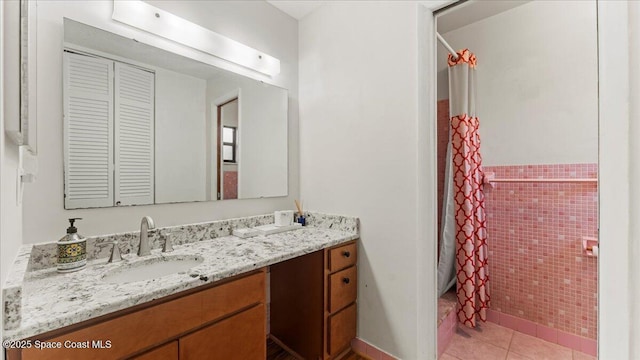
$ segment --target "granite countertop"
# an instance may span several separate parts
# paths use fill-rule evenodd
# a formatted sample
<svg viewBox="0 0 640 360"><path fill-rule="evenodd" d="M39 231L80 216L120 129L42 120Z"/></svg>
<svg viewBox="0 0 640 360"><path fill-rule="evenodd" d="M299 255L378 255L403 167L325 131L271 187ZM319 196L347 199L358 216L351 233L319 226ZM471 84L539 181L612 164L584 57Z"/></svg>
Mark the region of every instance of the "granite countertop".
<svg viewBox="0 0 640 360"><path fill-rule="evenodd" d="M174 252L164 253L156 247L149 256L139 257L134 254L123 255L123 262L109 264L106 257L90 260L86 269L71 273L61 274L53 267L28 271L23 270L28 251L23 251L14 264L14 278L19 278L20 273L24 273L16 299L7 298L7 291L3 288L5 319L8 315L17 315L18 319L13 328L4 330L3 340L23 339L157 299L207 284L329 247L359 238L357 218L354 226L334 226L335 222L316 222L316 226L310 226L282 233L244 239L230 235L219 236L212 239L197 239L174 246ZM153 258L162 258L176 260L194 259L194 255L202 258L203 262L185 272L173 274L150 280L119 284L109 283L102 280L105 273L123 266L133 266L137 263ZM11 301L18 301L17 310L11 307Z"/></svg>

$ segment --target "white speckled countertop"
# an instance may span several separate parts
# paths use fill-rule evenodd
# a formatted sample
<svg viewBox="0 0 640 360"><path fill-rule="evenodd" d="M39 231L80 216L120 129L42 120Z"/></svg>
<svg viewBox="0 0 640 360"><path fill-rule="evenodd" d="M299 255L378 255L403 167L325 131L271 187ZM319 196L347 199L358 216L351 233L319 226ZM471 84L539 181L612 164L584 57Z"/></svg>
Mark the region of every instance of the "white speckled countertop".
<svg viewBox="0 0 640 360"><path fill-rule="evenodd" d="M359 235L357 219L332 216L327 222L324 214L315 214L316 218L310 221L310 225L301 229L272 235L244 239L230 235L181 241L182 245L175 245L172 253L162 253L156 247L149 256L139 257L134 254L124 255L121 263L109 264L104 256L90 261L86 269L73 273L61 274L56 272L55 267L26 271L25 261L34 251L28 246L21 250L12 270L13 282L3 288L5 318L13 320L13 328L3 330L3 340L22 339L57 329L213 282L356 239ZM106 272L122 266L128 266L152 258L192 259L194 255L202 257L203 262L183 273L177 273L150 280L119 284L108 283L102 280ZM213 226L217 226L220 222L212 222ZM17 280L23 273L22 282ZM200 275L192 278L193 273ZM11 304L17 300L21 303Z"/></svg>

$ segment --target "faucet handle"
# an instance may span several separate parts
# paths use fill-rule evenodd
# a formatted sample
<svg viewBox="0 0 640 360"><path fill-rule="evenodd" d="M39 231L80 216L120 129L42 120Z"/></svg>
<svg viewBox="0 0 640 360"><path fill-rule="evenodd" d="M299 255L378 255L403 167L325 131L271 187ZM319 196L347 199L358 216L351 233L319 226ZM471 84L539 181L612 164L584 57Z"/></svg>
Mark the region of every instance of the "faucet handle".
<svg viewBox="0 0 640 360"><path fill-rule="evenodd" d="M162 250L163 254L165 252L170 252L174 251L174 250L171 237L171 232L169 231L162 231L160 235L161 238L164 238L164 242Z"/></svg>
<svg viewBox="0 0 640 360"><path fill-rule="evenodd" d="M110 257L108 261L108 263L110 263L119 262L123 260L121 254L118 243L118 241L113 241L113 246Z"/></svg>

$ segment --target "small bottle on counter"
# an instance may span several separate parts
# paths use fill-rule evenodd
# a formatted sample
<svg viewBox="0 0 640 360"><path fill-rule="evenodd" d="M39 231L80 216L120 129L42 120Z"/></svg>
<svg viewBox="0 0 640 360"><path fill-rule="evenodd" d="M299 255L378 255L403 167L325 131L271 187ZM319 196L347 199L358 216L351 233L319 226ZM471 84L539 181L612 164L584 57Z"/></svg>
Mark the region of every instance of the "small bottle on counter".
<svg viewBox="0 0 640 360"><path fill-rule="evenodd" d="M69 218L70 225L67 229L67 234L57 242L58 251L57 266L57 271L63 273L76 271L85 268L87 263L86 256L86 239L78 234L74 222L78 220L83 220L80 218Z"/></svg>

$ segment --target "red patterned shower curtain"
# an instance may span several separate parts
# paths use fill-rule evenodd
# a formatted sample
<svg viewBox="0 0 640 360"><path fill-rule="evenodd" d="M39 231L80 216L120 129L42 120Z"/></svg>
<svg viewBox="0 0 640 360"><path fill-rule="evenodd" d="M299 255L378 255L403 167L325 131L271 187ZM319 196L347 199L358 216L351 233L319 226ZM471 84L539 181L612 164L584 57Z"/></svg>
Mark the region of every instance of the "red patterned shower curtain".
<svg viewBox="0 0 640 360"><path fill-rule="evenodd" d="M486 310L489 306L488 276L485 208L484 203L482 161L480 153L479 121L475 109L475 75L476 59L474 54L465 49L459 52L457 60L450 54L448 59L449 69L450 105L451 123L450 133L454 196L456 245L456 269L458 309L457 314L459 322L470 327L475 327L477 319L486 321Z"/></svg>

